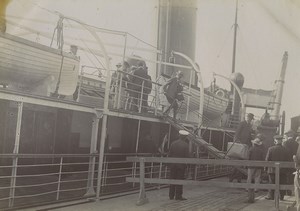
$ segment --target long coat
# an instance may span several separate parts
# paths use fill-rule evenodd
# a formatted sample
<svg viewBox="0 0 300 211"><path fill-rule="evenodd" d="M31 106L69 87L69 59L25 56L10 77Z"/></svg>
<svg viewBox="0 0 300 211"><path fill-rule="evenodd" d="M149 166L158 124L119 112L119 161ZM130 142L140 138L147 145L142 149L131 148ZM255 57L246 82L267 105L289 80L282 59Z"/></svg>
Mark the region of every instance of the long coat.
<svg viewBox="0 0 300 211"><path fill-rule="evenodd" d="M249 146L251 145L251 135L253 132L252 125L246 121L241 121L239 125L236 132L235 137L236 140L241 143L246 144Z"/></svg>
<svg viewBox="0 0 300 211"><path fill-rule="evenodd" d="M266 161L289 161L289 158L288 151L280 144L273 146L269 148L266 157ZM268 168L268 173L275 173L275 169L273 167L269 167L271 168ZM286 171L286 169L282 169L280 173L285 173Z"/></svg>
<svg viewBox="0 0 300 211"><path fill-rule="evenodd" d="M297 154L298 144L297 142L292 139L288 139L287 141L283 142L283 144L282 144L287 150L289 154L290 161L293 161L293 155L296 155Z"/></svg>
<svg viewBox="0 0 300 211"><path fill-rule="evenodd" d="M175 78L172 78L165 84L163 88L164 88L165 94L166 96L174 100L177 96L179 92L180 93L183 89L177 77L173 77Z"/></svg>
<svg viewBox="0 0 300 211"><path fill-rule="evenodd" d="M169 157L180 158L188 158L189 156L189 147L188 143L183 140L179 139L178 139L171 144L169 152ZM186 165L187 164L172 164L170 165L171 169L173 167L185 169Z"/></svg>

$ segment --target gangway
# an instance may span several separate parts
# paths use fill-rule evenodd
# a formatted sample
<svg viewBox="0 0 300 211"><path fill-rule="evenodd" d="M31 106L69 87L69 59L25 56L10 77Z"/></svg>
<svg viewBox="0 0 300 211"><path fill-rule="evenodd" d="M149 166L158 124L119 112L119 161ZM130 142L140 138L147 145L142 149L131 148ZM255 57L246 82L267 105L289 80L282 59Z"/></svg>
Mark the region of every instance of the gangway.
<svg viewBox="0 0 300 211"><path fill-rule="evenodd" d="M207 142L192 131L188 129L181 124L177 121L171 117L167 116L163 116L164 120L170 123L170 125L171 125L178 130L185 130L189 131L188 140L192 142L198 146L204 147L211 156L215 158L222 159L229 159L231 158L227 156L225 152L221 151L214 147L211 143L207 143ZM234 167L238 170L245 175L247 175L247 172L243 169L239 167Z"/></svg>

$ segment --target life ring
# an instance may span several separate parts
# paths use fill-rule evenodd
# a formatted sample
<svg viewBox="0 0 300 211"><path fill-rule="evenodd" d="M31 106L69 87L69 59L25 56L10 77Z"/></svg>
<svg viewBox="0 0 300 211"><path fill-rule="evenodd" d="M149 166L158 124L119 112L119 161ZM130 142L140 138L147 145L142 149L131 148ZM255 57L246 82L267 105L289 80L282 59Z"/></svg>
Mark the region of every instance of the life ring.
<svg viewBox="0 0 300 211"><path fill-rule="evenodd" d="M222 98L226 97L225 96L225 92L223 90L219 89L215 92L216 95Z"/></svg>

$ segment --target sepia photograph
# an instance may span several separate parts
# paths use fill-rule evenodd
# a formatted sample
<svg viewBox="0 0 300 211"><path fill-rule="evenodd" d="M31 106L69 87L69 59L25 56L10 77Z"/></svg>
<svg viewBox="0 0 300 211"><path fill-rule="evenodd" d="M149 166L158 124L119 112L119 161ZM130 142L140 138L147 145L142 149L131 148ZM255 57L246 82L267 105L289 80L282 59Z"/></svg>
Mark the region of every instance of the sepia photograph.
<svg viewBox="0 0 300 211"><path fill-rule="evenodd" d="M300 0L62 0L0 0L0 210L19 210L28 211L41 210L79 211L83 210L96 211L256 211L275 210L300 211L300 93Z"/></svg>

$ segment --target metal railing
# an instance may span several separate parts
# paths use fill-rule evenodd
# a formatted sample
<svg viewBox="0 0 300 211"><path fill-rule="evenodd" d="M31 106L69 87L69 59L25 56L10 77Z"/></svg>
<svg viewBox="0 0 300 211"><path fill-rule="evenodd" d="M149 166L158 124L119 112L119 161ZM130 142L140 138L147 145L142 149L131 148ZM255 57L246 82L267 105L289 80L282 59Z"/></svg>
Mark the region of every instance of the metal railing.
<svg viewBox="0 0 300 211"><path fill-rule="evenodd" d="M136 205L141 205L148 202L145 191L145 183L156 184L161 184L190 185L202 185L211 187L214 186L218 187L237 188L243 188L251 190L256 189L262 189L275 190L274 196L275 202L275 206L276 210L279 210L279 206L280 190L293 190L294 186L292 185L285 185L279 183L280 179L280 169L285 168L294 168L294 162L280 162L262 161L236 160L206 159L184 158L157 158L139 157L141 158L133 157L128 157L127 160L133 162L140 162L140 178L125 178L129 182L140 182L140 194ZM189 180L159 179L161 178L145 178L145 164L150 162L156 162L165 164L170 163L186 164L195 165L219 165L232 166L255 167L264 167L275 168L275 184L263 184L241 183L224 182L216 181L199 181L195 179L189 178Z"/></svg>
<svg viewBox="0 0 300 211"><path fill-rule="evenodd" d="M145 78L140 77L123 71L118 70L113 72L111 85L110 92L110 97L113 101L112 108L117 109L122 109L132 111L139 113L145 113L150 112L156 114L159 108L155 105L159 104L158 90L161 85L160 84ZM137 80L141 83L134 83L134 80ZM151 83L151 89L149 87Z"/></svg>
<svg viewBox="0 0 300 211"><path fill-rule="evenodd" d="M158 113L162 113L169 104L166 99L162 90L163 82L158 80L158 82L147 80L149 79L142 78L133 74L119 70L114 70L112 74L110 92L110 109L119 109L139 113L151 113L157 115ZM205 125L211 125L217 127L222 127L220 117L225 110L228 102L210 94L206 94L203 100L205 101L204 108L209 107L208 110L213 109L209 112L213 112L215 108L216 110L215 120L199 113L199 96L198 94L199 90L193 88L189 85L185 84L183 93L185 100L180 103L178 111L179 117L182 121L198 122L198 118L202 118ZM134 83L134 79L138 79L140 83ZM146 84L148 84L151 83L151 91ZM218 118L219 122L215 122ZM164 76L160 76L161 79Z"/></svg>
<svg viewBox="0 0 300 211"><path fill-rule="evenodd" d="M148 156L156 160L147 164L145 168L145 178L154 178L165 179L169 176L169 169L166 163L157 162L157 160L163 159L160 154L139 153L105 153L102 174L102 178L99 188L97 185L97 177L98 155L94 154L0 154L1 161L0 168L0 209L22 208L54 203L90 197L95 197L95 190L100 189L100 197L126 194L131 191L138 191L139 187L135 182L131 183L126 181L126 177L139 178L141 169L138 163L140 157ZM188 177L197 179L210 178L228 174L230 168L222 166L215 166L211 165L199 166L191 165L187 174ZM134 156L137 160L137 162L132 162L125 159L129 156ZM148 184L146 188L160 188L161 185ZM91 166L92 159L97 159L93 166ZM91 174L96 175L91 178Z"/></svg>
<svg viewBox="0 0 300 211"><path fill-rule="evenodd" d="M94 173L95 171L89 168L89 158L96 157L96 155L82 154L1 154L0 179L2 185L0 189L0 209L16 207L29 206L56 201L66 200L83 197L88 189L88 174Z"/></svg>

